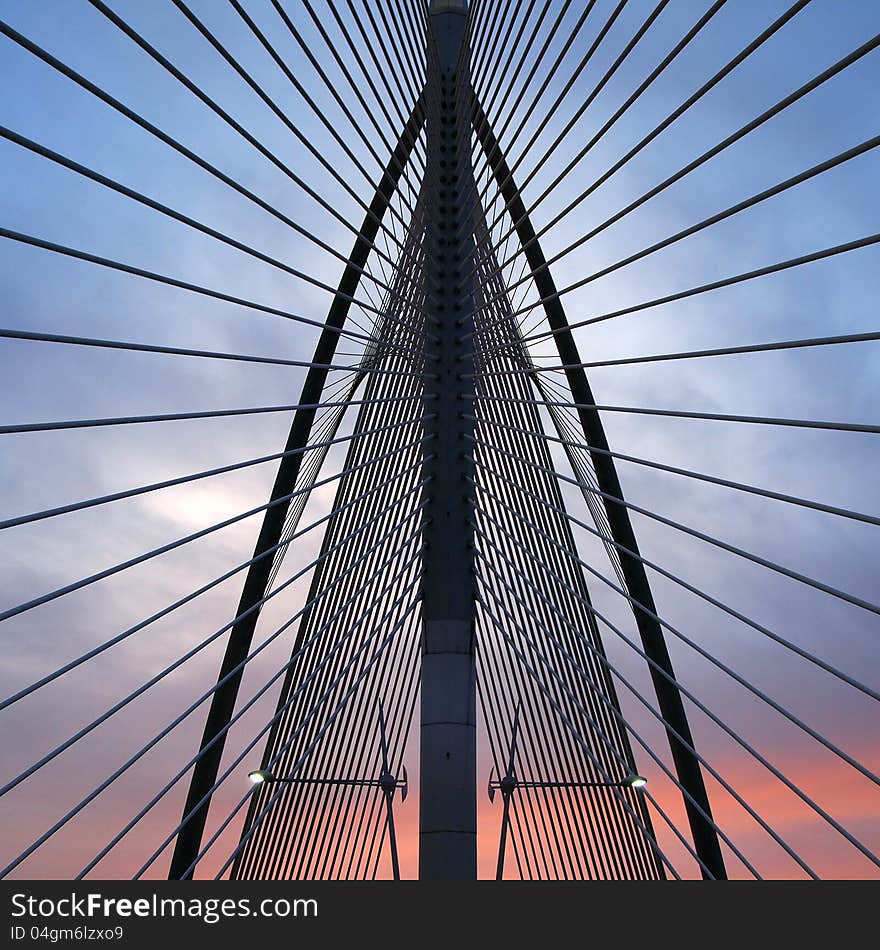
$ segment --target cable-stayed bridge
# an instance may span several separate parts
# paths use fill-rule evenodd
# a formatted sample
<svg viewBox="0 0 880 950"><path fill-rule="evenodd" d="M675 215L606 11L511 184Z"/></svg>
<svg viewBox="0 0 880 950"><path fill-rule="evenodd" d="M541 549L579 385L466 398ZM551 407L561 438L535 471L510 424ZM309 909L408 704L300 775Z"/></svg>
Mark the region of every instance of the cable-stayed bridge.
<svg viewBox="0 0 880 950"><path fill-rule="evenodd" d="M0 334L10 369L2 431L10 489L0 525L9 575L4 587L4 875L270 879L472 878L581 879L878 876L877 500L876 325L878 119L867 92L879 76L880 11L805 0L790 4L459 0L82 3L5 6L0 32L9 73L34 93L0 125L5 160L21 182L2 225L10 306Z"/></svg>

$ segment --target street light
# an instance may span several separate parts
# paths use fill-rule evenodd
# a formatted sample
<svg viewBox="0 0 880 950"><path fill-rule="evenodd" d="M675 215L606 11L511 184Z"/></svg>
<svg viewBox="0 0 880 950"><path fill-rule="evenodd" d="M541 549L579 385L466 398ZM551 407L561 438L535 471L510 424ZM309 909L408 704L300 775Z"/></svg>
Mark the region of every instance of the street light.
<svg viewBox="0 0 880 950"><path fill-rule="evenodd" d="M399 779L390 771L384 712L381 701L378 706L381 758L381 770L378 778L356 778L350 779L327 777L303 777L297 776L279 777L267 770L262 769L254 770L248 773L248 780L255 786L266 784L314 784L356 787L378 787L384 795L386 806L386 823L388 830L391 855L393 876L396 881L400 879L399 863L392 802L395 791L401 788L401 801L405 801L408 793L408 779L407 770L403 766L403 778Z"/></svg>
<svg viewBox="0 0 880 950"><path fill-rule="evenodd" d="M507 837L509 824L509 813L511 797L515 789L528 788L625 788L642 789L647 785L647 779L640 774L630 773L618 781L520 781L515 775L515 758L521 710L521 701L516 708L511 738L511 743L506 775L493 781L494 767L490 773L487 790L490 801L494 802L496 789L502 793L503 809L496 874L496 880L502 880Z"/></svg>

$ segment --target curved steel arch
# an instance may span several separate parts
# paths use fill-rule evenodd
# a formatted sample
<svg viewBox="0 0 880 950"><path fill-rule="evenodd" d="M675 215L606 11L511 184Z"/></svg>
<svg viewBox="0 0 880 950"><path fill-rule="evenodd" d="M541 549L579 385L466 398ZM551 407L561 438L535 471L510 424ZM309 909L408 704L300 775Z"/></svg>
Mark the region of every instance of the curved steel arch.
<svg viewBox="0 0 880 950"><path fill-rule="evenodd" d="M273 563L272 554L281 540L290 501L267 508L235 616L239 618L232 627L217 682L228 679L213 695L183 812L182 825L178 833L168 876L171 880L192 878L192 868L198 857L212 796L224 749L227 727L234 713L244 668L229 676L247 658L260 612L259 602L266 596ZM314 353L312 364L306 376L299 401L302 406L318 404L328 376L327 364L332 364L340 335L382 219L389 206L425 121L424 101L420 98L415 105L377 187L351 252ZM308 444L316 412L316 408L300 408L295 414L285 448L288 454L281 460L269 501L270 505L289 493L299 474L304 449Z"/></svg>
<svg viewBox="0 0 880 950"><path fill-rule="evenodd" d="M716 879L727 879L726 870L700 765L694 753L694 742L661 625L656 618L656 607L613 459L608 455L609 446L599 412L590 386L556 286L523 200L488 118L477 99L473 97L472 124L514 225L546 314L574 400L594 468L613 539L617 543L621 566L644 650L653 663L650 673L665 727L678 779L684 791L684 802L696 852L710 875Z"/></svg>

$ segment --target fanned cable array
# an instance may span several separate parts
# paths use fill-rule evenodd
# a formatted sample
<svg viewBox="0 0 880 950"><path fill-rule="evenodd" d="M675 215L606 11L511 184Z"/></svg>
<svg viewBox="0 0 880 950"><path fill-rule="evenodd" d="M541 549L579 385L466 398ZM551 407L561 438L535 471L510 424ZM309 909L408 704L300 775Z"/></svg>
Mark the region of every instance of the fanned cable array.
<svg viewBox="0 0 880 950"><path fill-rule="evenodd" d="M727 0L471 0L248 0L78 3L14 5L0 25L4 71L46 109L5 103L0 150L12 182L0 222L9 327L4 328L2 578L2 876L261 879L498 878L587 880L878 876L877 559L875 390L878 132L870 95L880 78L880 9L815 0L756 5Z"/></svg>

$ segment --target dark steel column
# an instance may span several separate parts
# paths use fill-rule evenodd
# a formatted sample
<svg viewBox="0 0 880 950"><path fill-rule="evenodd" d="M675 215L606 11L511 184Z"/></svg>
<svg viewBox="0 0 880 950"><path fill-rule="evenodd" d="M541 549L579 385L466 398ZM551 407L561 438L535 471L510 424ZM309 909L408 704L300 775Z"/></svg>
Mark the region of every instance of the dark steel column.
<svg viewBox="0 0 880 950"><path fill-rule="evenodd" d="M654 616L656 608L627 508L622 504L624 497L613 459L601 452L590 452L599 487L608 497L604 503L614 541L631 552L618 551L628 594L642 606L632 607L645 653L656 665L650 671L661 714L668 725L666 731L678 779L693 801L685 795L685 805L696 852L715 879L727 879L725 866L700 765L693 752L694 742L661 626ZM566 377L575 402L587 407L595 402L585 371L577 365L581 360L553 279L534 229L500 146L481 107L473 100L473 124L513 221L547 317L562 363L568 366ZM578 412L586 441L592 447L607 451L608 445L599 411L581 407Z"/></svg>
<svg viewBox="0 0 880 950"><path fill-rule="evenodd" d="M332 363L340 335L337 331L343 327L378 229L424 122L423 103L418 102L402 133L400 141L386 168L354 245L314 354L313 364ZM183 815L195 812L178 833L168 879L193 876L187 870L198 856L209 809L212 789L217 779L226 736L223 732L234 712L243 671L239 671L213 694L200 748L204 752L195 764ZM236 614L240 618L231 629L218 681L243 662L249 653L260 610L252 608L265 596L274 558L269 554L280 541L289 505L288 501L267 509L254 552L255 560L249 568ZM304 456L300 453L282 458L269 502L283 497L292 491ZM285 453L301 449L308 444L316 409L301 409L296 412L285 448ZM300 398L300 404L313 405L320 401L328 371L314 365L307 374Z"/></svg>
<svg viewBox="0 0 880 950"><path fill-rule="evenodd" d="M476 879L476 691L474 645L475 586L469 511L465 436L474 428L461 417L472 412L472 402L462 395L471 386L460 378L473 367L460 336L473 328L473 294L462 301L457 285L473 269L474 251L471 227L466 227L473 206L472 169L470 159L470 87L466 49L462 49L467 18L464 0L435 0L431 5L427 91L427 187L426 272L430 316L439 339L433 379L426 382L427 408L437 416L427 425L434 437L427 445L426 474L430 475L425 577L423 581L423 632L421 677L419 878L424 879Z"/></svg>

